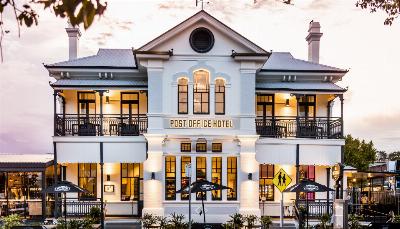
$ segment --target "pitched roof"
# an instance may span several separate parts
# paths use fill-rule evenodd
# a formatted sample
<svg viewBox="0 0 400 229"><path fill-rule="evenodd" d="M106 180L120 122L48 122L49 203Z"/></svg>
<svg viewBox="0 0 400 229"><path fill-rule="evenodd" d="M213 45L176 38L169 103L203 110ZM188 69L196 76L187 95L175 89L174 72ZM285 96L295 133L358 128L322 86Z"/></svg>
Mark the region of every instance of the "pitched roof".
<svg viewBox="0 0 400 229"><path fill-rule="evenodd" d="M177 32L181 31L192 25L194 23L202 19L209 22L213 22L225 33L230 35L231 39L235 39L241 43L245 45L255 52L264 53L269 53L248 39L225 24L211 15L205 11L203 9L197 13L193 15L177 25L152 40L136 50L143 51L149 50L157 45L167 40Z"/></svg>
<svg viewBox="0 0 400 229"><path fill-rule="evenodd" d="M81 67L88 68L127 68L131 69L137 68L135 57L131 49L99 49L96 55L79 58L73 60L65 61L47 65L44 66L47 68L55 68L59 67L66 68L77 68Z"/></svg>
<svg viewBox="0 0 400 229"><path fill-rule="evenodd" d="M347 70L342 69L312 62L294 58L289 52L273 52L261 69L261 72L316 72L325 73L323 72L330 73L346 73Z"/></svg>
<svg viewBox="0 0 400 229"><path fill-rule="evenodd" d="M331 82L257 82L256 85L256 89L259 90L273 90L294 91L315 91L344 92L347 90Z"/></svg>
<svg viewBox="0 0 400 229"><path fill-rule="evenodd" d="M94 87L98 86L105 87L147 87L147 79L141 78L131 78L128 80L105 80L101 79L89 80L84 80L78 79L80 80L72 79L60 79L50 85L53 87L61 88L78 87Z"/></svg>

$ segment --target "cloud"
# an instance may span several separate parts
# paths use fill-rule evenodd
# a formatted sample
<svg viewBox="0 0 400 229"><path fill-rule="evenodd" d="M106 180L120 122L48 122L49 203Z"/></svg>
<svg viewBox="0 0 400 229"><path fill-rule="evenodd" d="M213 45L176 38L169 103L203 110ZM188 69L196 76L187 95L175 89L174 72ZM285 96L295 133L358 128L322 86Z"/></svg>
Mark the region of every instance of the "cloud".
<svg viewBox="0 0 400 229"><path fill-rule="evenodd" d="M109 40L115 35L113 34L118 34L118 32L125 31L131 31L133 28L134 23L130 20L122 20L105 16L100 19L102 20L97 21L96 31L94 31L93 36L89 37L88 40L93 41L97 44L97 45L102 46L106 45Z"/></svg>

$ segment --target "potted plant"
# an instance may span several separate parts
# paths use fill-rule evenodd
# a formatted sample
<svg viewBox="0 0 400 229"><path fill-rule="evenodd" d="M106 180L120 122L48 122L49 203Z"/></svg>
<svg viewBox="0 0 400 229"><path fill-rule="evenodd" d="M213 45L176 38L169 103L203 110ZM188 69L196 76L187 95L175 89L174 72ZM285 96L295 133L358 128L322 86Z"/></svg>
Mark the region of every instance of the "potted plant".
<svg viewBox="0 0 400 229"><path fill-rule="evenodd" d="M234 213L236 214L230 215L230 219L231 218L228 222L232 224L233 224L233 228L236 229L240 229L244 224L244 220L243 216L239 213Z"/></svg>
<svg viewBox="0 0 400 229"><path fill-rule="evenodd" d="M272 220L270 216L261 216L260 221L263 229L269 229L269 228L272 224Z"/></svg>
<svg viewBox="0 0 400 229"><path fill-rule="evenodd" d="M99 207L94 206L92 207L91 208L89 213L89 217L93 220L93 223L98 224L100 223L101 217L101 211Z"/></svg>
<svg viewBox="0 0 400 229"><path fill-rule="evenodd" d="M257 221L258 217L255 215L248 215L243 218L245 219L247 226L247 228L252 229L250 228L255 228L255 225Z"/></svg>
<svg viewBox="0 0 400 229"><path fill-rule="evenodd" d="M186 229L188 227L188 223L184 222L185 217L183 216L185 215L181 214L172 213L168 222L170 227L176 229Z"/></svg>

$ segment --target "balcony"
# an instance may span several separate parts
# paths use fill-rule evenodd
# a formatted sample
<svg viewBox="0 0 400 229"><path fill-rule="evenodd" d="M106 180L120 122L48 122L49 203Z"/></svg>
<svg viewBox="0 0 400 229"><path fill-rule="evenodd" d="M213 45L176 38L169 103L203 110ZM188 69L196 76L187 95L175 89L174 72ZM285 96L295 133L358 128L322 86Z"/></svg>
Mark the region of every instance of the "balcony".
<svg viewBox="0 0 400 229"><path fill-rule="evenodd" d="M99 115L97 115L60 114L56 114L55 121L55 135L58 136L137 136L147 132L147 116L142 114L133 116L117 114L104 114L102 119Z"/></svg>
<svg viewBox="0 0 400 229"><path fill-rule="evenodd" d="M308 118L293 116L277 116L273 117L256 117L256 131L261 137L280 138L287 138L291 137L298 138L331 139L337 139L342 138L342 119L337 117L322 117Z"/></svg>

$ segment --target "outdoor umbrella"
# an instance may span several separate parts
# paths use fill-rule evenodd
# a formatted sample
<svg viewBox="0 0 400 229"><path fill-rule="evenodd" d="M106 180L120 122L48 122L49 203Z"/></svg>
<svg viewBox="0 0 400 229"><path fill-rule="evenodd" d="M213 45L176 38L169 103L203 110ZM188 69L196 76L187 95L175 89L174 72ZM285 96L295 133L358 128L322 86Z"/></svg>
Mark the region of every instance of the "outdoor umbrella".
<svg viewBox="0 0 400 229"><path fill-rule="evenodd" d="M301 192L305 192L306 194L306 199L307 219L307 225L306 225L308 228L308 217L309 215L308 210L309 212L308 205L308 193L322 192L333 191L335 191L334 190L326 186L313 181L307 179L303 179L302 181L294 185L287 188L284 192L297 192L295 193Z"/></svg>
<svg viewBox="0 0 400 229"><path fill-rule="evenodd" d="M208 191L219 190L227 189L231 189L231 188L215 183L203 179L195 181L191 185L191 193L194 193L201 192L202 210L203 215L204 223L206 223L205 217L204 204L204 193ZM179 190L175 193L180 193L186 191L184 192L189 192L189 186L187 186Z"/></svg>
<svg viewBox="0 0 400 229"><path fill-rule="evenodd" d="M64 209L65 207L64 216L65 220L66 220L67 214L66 197L66 193L83 193L88 192L88 191L68 181L60 181L53 185L48 187L41 192L46 193L52 193L56 194L60 193L64 193Z"/></svg>

